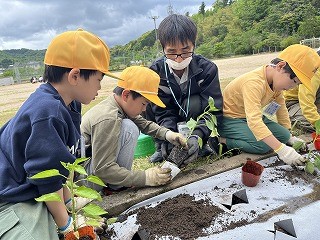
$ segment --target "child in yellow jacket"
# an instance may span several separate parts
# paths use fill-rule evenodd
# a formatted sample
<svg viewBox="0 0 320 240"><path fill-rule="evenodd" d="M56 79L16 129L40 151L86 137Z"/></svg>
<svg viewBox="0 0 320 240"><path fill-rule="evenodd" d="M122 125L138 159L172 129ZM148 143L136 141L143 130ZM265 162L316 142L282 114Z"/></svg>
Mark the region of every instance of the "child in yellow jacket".
<svg viewBox="0 0 320 240"><path fill-rule="evenodd" d="M246 152L259 154L263 154L273 150L278 154L279 158L289 165L302 165L306 160L291 147L286 145L287 142L291 146L296 142L302 140L290 134L291 124L282 91L293 88L301 83L311 90L311 79L320 66L320 58L314 50L306 46L296 44L288 47L281 52L277 58L272 60L270 64L266 65L240 76L227 85L223 92L223 119L218 128L221 137L220 142L226 144L228 149L238 148ZM277 122L270 119L277 117Z"/></svg>
<svg viewBox="0 0 320 240"><path fill-rule="evenodd" d="M289 114L290 119L292 124L296 123L297 127L307 132L315 132L315 125L316 121L320 121L320 71L319 69L311 80L312 88L310 92L305 85L301 85L297 86L293 89L284 91L283 95L284 95ZM320 55L320 49L316 52Z"/></svg>

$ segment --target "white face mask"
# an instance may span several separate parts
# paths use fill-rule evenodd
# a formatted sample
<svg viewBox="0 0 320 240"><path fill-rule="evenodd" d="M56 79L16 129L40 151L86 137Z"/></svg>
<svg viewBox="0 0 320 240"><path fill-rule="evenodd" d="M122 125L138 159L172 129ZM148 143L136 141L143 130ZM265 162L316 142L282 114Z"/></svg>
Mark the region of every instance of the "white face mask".
<svg viewBox="0 0 320 240"><path fill-rule="evenodd" d="M192 59L192 57L189 57L183 60L183 61L179 63L175 61L170 59L166 59L166 64L167 62L168 66L175 70L182 70L186 68L190 63Z"/></svg>

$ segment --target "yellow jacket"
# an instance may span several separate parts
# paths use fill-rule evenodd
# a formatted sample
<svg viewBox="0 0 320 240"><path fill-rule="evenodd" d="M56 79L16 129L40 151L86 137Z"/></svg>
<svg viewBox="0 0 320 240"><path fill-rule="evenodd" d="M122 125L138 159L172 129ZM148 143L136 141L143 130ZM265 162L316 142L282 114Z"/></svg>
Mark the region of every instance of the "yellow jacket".
<svg viewBox="0 0 320 240"><path fill-rule="evenodd" d="M264 123L262 119L263 111L261 109L273 101L277 102L281 106L276 113L277 120L279 124L288 129L290 129L291 125L288 112L286 107L284 98L281 91L273 91L268 84L266 76L266 66L264 66L259 68L238 77L229 83L223 91L223 100L224 98L223 112L224 116L232 118L246 118L248 126L258 141L272 135L272 133Z"/></svg>
<svg viewBox="0 0 320 240"><path fill-rule="evenodd" d="M307 120L313 125L314 125L316 121L320 119L320 116L318 108L320 108L320 71L318 70L317 72L311 80L312 90L314 91L310 92L302 83L293 89L285 91L284 92L284 96L286 101L294 100L299 101L302 113Z"/></svg>

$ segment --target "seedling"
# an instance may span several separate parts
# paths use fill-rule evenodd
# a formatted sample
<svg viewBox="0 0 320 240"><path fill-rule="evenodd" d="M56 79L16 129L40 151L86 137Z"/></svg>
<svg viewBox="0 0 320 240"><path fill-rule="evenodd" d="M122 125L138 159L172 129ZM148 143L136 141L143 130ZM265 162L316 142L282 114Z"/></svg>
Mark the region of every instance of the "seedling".
<svg viewBox="0 0 320 240"><path fill-rule="evenodd" d="M203 144L203 140L199 137L196 135L192 135L193 132L197 126L206 126L210 129L211 133L210 132L210 137L213 137L218 136L217 127L217 121L216 117L213 113L213 112L220 111L220 109L216 108L214 104L214 99L211 97L209 97L208 102L208 106L204 109L203 113L199 115L196 119L190 118L188 122L186 124L189 129L189 133L187 134L186 139L187 140L193 136L196 136L200 148L202 148ZM181 148L174 148L171 152L168 158L169 161L173 162L179 167L183 162L186 158L188 156L187 151ZM205 123L200 123L200 119L205 121Z"/></svg>
<svg viewBox="0 0 320 240"><path fill-rule="evenodd" d="M213 112L220 111L220 109L216 108L214 104L214 99L210 96L208 100L208 105L204 110L204 112L195 119L191 118L189 120L186 124L190 131L187 137L187 141L191 136L196 136L196 135L192 135L192 134L194 130L197 126L207 126L211 131L210 137L214 137L219 135L217 131L217 121L216 117L213 113ZM199 145L201 149L203 145L203 140L199 137L197 135ZM199 124L200 119L201 120L203 119L205 120L205 124Z"/></svg>
<svg viewBox="0 0 320 240"><path fill-rule="evenodd" d="M314 173L316 168L319 170L320 170L320 155L316 154L315 155L311 149L309 151L308 149L307 159L304 170L305 170L305 172L312 174ZM315 142L320 134L320 120L319 120L315 122L315 126L316 132L315 137L313 138L312 145ZM298 151L304 146L304 143L302 142L298 142L293 145L293 148ZM312 161L310 160L313 156L314 160Z"/></svg>
<svg viewBox="0 0 320 240"><path fill-rule="evenodd" d="M31 179L39 179L52 177L59 176L63 177L67 180L63 186L68 188L71 194L71 209L66 208L68 212L72 215L74 232L76 232L81 226L77 226L77 216L81 213L86 219L85 224L88 226L94 226L98 227L102 224L98 221L101 219L101 215L107 214L107 212L96 204L90 203L81 209L76 209L76 204L75 198L76 196L94 200L102 201L101 195L95 190L85 186L79 186L78 183L83 180L91 182L101 186L106 186L102 180L99 177L87 174L85 168L80 164L87 160L87 158L77 158L73 164L69 163L61 162L62 166L70 172L68 178L63 175L56 169L52 169L43 171L38 173L31 177ZM34 199L39 202L48 201L63 201L58 194L56 192L52 193L46 194ZM86 178L74 182L74 178L75 172L86 176ZM112 223L115 219L108 219L108 224Z"/></svg>

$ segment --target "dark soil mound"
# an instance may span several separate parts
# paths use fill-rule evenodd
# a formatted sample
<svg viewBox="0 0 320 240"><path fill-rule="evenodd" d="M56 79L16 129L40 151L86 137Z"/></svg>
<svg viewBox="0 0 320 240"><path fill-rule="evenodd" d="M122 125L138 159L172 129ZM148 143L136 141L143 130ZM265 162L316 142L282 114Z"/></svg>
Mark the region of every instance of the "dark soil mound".
<svg viewBox="0 0 320 240"><path fill-rule="evenodd" d="M149 239L154 239L161 236L168 236L179 237L182 239L194 239L198 237L207 235L202 230L210 226L214 217L225 211L216 206L214 206L207 200L203 200L195 201L194 197L186 194L181 194L174 198L168 199L162 202L153 208L144 208L140 209L137 215L137 223L141 225L140 230L147 230L149 234Z"/></svg>

